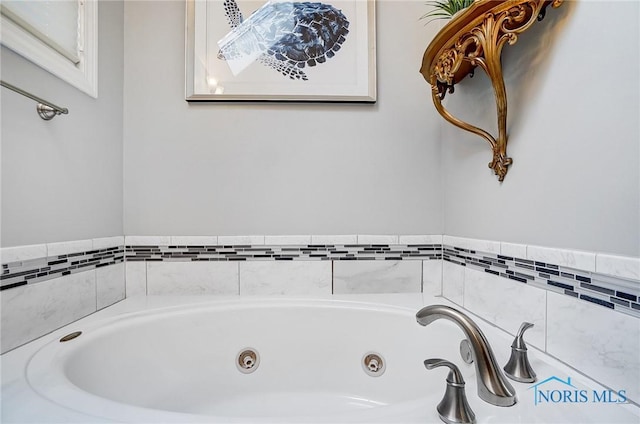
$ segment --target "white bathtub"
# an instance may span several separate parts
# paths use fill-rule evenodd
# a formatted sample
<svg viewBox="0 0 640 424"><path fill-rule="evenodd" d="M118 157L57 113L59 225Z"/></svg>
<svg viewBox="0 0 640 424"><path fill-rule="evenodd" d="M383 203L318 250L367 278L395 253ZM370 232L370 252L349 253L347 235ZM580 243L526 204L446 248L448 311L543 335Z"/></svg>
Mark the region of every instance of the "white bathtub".
<svg viewBox="0 0 640 424"><path fill-rule="evenodd" d="M502 408L489 405L477 398L474 367L463 363L457 349L463 333L453 324L442 320L423 328L415 322L415 312L426 303L448 303L440 299L422 299L421 295L390 295L368 297L346 296L331 299L243 298L216 300L173 298L132 298L3 356L3 422L200 422L223 423L302 422L440 422L435 408L444 393L446 369L426 371L422 360L439 356L457 363L466 377L469 402L480 422L638 422L637 409L631 405L534 405L530 385L512 382L520 399L515 407ZM599 386L538 352L531 350L531 362L540 377L572 375L574 383L593 389ZM506 363L510 350L511 337L479 321L500 363ZM250 347L259 354L260 362L248 374L235 364L239 353ZM365 373L361 359L372 352L381 356L386 366L382 375ZM81 336L63 343L58 339L73 331L83 331Z"/></svg>

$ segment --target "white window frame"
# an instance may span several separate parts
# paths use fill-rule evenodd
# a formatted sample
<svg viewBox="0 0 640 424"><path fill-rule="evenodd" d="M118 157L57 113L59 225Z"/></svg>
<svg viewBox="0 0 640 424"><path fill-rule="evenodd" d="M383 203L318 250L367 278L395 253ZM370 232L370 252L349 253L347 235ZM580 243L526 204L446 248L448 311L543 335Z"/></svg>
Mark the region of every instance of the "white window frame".
<svg viewBox="0 0 640 424"><path fill-rule="evenodd" d="M75 64L57 51L40 40L32 34L2 14L1 19L1 44L12 50L44 69L94 98L98 98L98 0L81 0L80 14L78 23L79 27L79 50L80 62Z"/></svg>

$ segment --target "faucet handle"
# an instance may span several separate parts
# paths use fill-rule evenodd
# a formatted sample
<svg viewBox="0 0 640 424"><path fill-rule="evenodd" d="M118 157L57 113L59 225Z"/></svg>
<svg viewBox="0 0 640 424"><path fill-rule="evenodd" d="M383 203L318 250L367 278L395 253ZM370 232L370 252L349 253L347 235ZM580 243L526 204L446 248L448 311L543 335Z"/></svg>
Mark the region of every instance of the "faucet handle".
<svg viewBox="0 0 640 424"><path fill-rule="evenodd" d="M527 348L523 338L524 334L525 331L533 327L534 325L533 323L525 322L524 321L521 325L511 346L513 348L522 349L526 350Z"/></svg>
<svg viewBox="0 0 640 424"><path fill-rule="evenodd" d="M444 366L449 367L450 371L446 381L449 383L456 384L464 385L465 383L464 379L461 373L456 365L449 361L442 359L436 358L428 359L424 361L425 367L429 370Z"/></svg>
<svg viewBox="0 0 640 424"><path fill-rule="evenodd" d="M503 368L507 377L519 382L531 383L536 381L536 375L531 366L528 359L527 348L523 336L525 331L534 326L532 323L527 322L523 322L511 346L512 350L510 358L508 362Z"/></svg>
<svg viewBox="0 0 640 424"><path fill-rule="evenodd" d="M448 367L450 371L446 380L447 384L446 390L443 398L436 408L440 418L444 422L448 424L472 424L476 423L475 415L467 401L465 391L465 382L463 377L457 366L451 362L443 359L435 358L424 360L425 367L429 370L443 366Z"/></svg>

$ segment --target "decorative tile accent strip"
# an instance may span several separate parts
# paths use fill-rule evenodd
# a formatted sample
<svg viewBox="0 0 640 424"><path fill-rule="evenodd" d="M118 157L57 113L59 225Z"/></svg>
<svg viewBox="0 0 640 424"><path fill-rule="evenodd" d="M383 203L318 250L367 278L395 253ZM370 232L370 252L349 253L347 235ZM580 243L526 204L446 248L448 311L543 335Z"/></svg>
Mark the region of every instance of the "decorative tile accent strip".
<svg viewBox="0 0 640 424"><path fill-rule="evenodd" d="M448 245L443 245L443 260L462 266L466 266L515 281L576 298L640 318L640 281L626 279L584 270L578 270L558 265L514 257L477 251Z"/></svg>
<svg viewBox="0 0 640 424"><path fill-rule="evenodd" d="M119 263L124 262L124 251L123 246L107 248L39 258L2 264L2 272L0 276L0 290L4 290L25 285L39 282L63 276Z"/></svg>
<svg viewBox="0 0 640 424"><path fill-rule="evenodd" d="M313 261L333 260L337 261L384 260L443 260L462 266L466 266L522 283L569 296L640 318L640 281L601 274L586 270L579 270L550 263L434 243L414 244L355 243L349 244L260 245L252 244L185 245L174 244L160 245L128 245L39 258L2 264L2 272L0 276L0 290L4 290L127 261L135 262L160 261Z"/></svg>
<svg viewBox="0 0 640 424"><path fill-rule="evenodd" d="M442 259L442 244L410 244L400 245L378 244L309 244L300 246L290 245L262 245L258 246L246 245L223 245L201 246L173 245L164 246L156 245L127 245L125 249L126 261L209 261L302 260L306 261L315 260L433 260Z"/></svg>
<svg viewBox="0 0 640 424"><path fill-rule="evenodd" d="M296 246L248 245L134 245L114 247L33 259L2 264L2 274L0 274L0 291L28 284L37 283L62 276L115 264L125 261L242 261L345 260L433 260L442 259L442 244L412 244L398 245L376 244L348 244L344 245L324 244L312 244Z"/></svg>

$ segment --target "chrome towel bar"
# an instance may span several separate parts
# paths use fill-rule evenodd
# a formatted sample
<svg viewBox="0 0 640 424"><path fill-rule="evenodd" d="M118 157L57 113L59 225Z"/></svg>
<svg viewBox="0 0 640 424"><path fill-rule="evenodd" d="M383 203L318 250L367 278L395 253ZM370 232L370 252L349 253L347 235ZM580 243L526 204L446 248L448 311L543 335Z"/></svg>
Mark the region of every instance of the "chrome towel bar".
<svg viewBox="0 0 640 424"><path fill-rule="evenodd" d="M38 114L42 119L46 120L50 120L57 115L64 114L68 114L68 109L57 106L54 104L40 98L39 97L27 92L4 81L0 80L0 85L31 99L38 102L37 109Z"/></svg>

